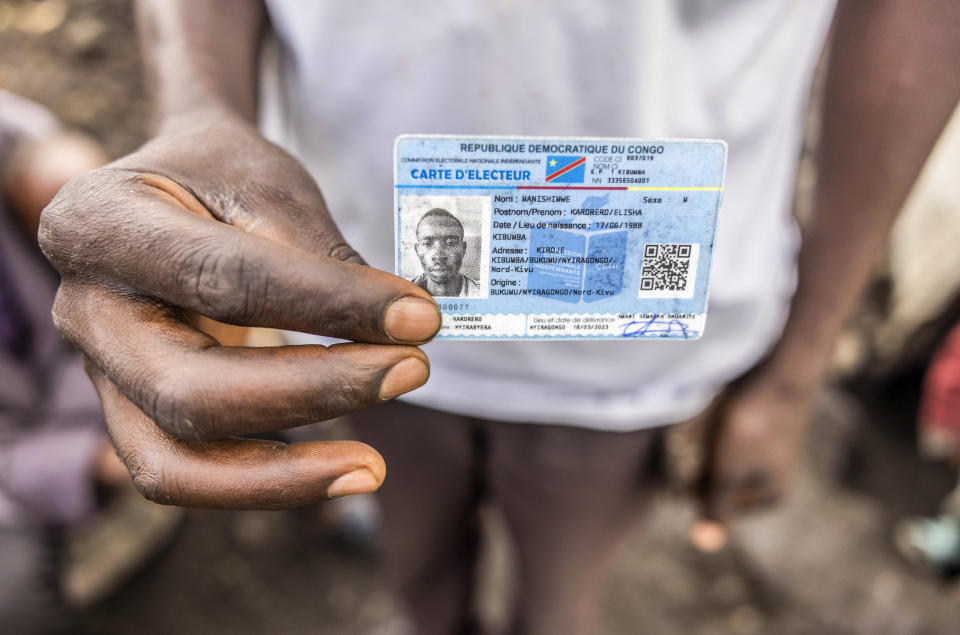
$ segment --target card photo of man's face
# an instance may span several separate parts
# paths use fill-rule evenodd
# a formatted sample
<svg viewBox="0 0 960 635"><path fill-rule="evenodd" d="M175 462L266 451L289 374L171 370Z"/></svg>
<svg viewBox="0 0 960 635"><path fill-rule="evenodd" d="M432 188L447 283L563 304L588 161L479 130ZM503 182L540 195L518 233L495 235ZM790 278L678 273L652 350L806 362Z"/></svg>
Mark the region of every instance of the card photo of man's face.
<svg viewBox="0 0 960 635"><path fill-rule="evenodd" d="M425 273L430 280L437 285L447 285L458 278L467 246L464 240L464 232L462 224L449 212L441 208L435 208L425 213L418 224L415 249Z"/></svg>
<svg viewBox="0 0 960 635"><path fill-rule="evenodd" d="M438 196L434 197L401 197L401 245L398 253L400 274L435 297L486 298L487 263L489 255L483 251L484 237L489 232L490 197L460 197Z"/></svg>

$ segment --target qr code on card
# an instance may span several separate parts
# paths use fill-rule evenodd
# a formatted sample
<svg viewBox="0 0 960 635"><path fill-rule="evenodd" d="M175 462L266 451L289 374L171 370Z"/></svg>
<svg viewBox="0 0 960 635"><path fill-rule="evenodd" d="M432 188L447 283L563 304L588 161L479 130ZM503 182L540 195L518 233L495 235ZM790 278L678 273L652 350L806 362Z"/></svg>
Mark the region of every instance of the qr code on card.
<svg viewBox="0 0 960 635"><path fill-rule="evenodd" d="M650 243L644 245L638 298L692 298L696 279L699 250L699 244Z"/></svg>

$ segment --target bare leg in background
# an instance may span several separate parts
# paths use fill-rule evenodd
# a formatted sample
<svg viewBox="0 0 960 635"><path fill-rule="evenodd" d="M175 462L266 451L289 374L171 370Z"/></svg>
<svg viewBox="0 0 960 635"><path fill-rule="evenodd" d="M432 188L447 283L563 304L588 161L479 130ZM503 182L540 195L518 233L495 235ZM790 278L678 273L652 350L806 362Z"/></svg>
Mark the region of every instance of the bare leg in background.
<svg viewBox="0 0 960 635"><path fill-rule="evenodd" d="M655 464L659 430L615 433L552 425L501 423L453 415L395 402L351 415L359 439L376 447L385 457L389 473L380 494L384 518L382 542L388 575L408 604L418 635L444 635L475 632L473 599L478 555L479 502L487 497L503 511L518 557L519 584L512 633L530 635L592 635L597 632L597 600L610 559L631 525L648 505L659 481Z"/></svg>
<svg viewBox="0 0 960 635"><path fill-rule="evenodd" d="M395 402L351 414L350 419L359 439L375 447L383 456L387 464L388 476L379 493L384 520L380 538L388 577L407 604L418 635L446 635L472 632L475 628L472 603L476 575L476 557L479 545L478 505L480 494L473 427L466 418Z"/></svg>

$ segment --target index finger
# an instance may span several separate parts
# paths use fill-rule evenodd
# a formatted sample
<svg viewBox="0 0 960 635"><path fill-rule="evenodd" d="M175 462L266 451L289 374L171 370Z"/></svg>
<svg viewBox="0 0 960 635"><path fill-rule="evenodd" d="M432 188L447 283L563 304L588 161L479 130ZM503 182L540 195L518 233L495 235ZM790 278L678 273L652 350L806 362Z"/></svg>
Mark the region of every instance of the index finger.
<svg viewBox="0 0 960 635"><path fill-rule="evenodd" d="M97 274L150 296L227 323L288 329L370 343L424 343L440 328L440 313L429 293L400 277L361 265L345 263L332 258L312 255L302 250L199 215L160 196L133 173L108 169L105 174L66 187L95 188L109 187L124 195L108 199L99 192L70 192L46 212L41 238L45 251L64 277ZM60 208L68 204L73 206L66 215Z"/></svg>

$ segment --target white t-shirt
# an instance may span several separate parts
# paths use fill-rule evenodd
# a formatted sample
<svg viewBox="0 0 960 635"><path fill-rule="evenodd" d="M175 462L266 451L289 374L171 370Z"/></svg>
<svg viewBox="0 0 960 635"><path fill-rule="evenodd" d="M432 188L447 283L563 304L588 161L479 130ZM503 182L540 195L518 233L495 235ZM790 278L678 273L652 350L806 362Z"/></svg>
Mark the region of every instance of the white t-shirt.
<svg viewBox="0 0 960 635"><path fill-rule="evenodd" d="M707 323L703 338L693 342L610 341L594 342L433 342L424 347L431 360L431 381L404 399L437 409L499 420L560 423L607 430L629 430L679 421L695 415L726 383L752 366L767 352L780 334L794 285L797 236L789 211L810 82L832 15L834 0L691 0L635 2L630 0L513 0L403 1L267 0L279 45L272 61L264 61L263 126L265 133L299 158L316 179L344 236L374 267L393 271L393 210L392 150L395 137L402 133L721 138L729 143L727 175L713 266ZM297 334L296 343L318 340Z"/></svg>

